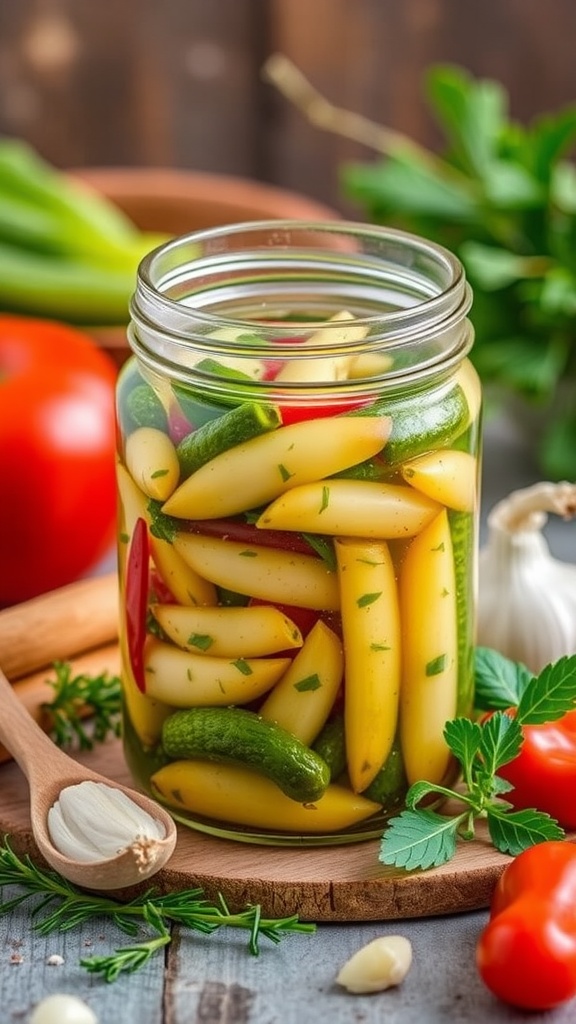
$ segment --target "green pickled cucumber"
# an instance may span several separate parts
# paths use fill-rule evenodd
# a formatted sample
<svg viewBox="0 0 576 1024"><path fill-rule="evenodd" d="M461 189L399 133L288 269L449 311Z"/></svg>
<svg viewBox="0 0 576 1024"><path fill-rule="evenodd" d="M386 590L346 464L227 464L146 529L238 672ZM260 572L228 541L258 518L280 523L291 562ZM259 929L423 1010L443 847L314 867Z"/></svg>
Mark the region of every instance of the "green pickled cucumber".
<svg viewBox="0 0 576 1024"><path fill-rule="evenodd" d="M399 741L396 737L389 755L376 777L362 795L381 804L386 811L391 810L402 802L407 790L407 783ZM343 715L338 715L328 721L317 738L313 748L328 765L332 782L345 772L346 766L345 733Z"/></svg>
<svg viewBox="0 0 576 1024"><path fill-rule="evenodd" d="M269 404L246 403L234 407L218 418L210 420L183 438L176 449L182 475L186 478L203 465L226 450L276 428L281 424L280 414L276 406Z"/></svg>
<svg viewBox="0 0 576 1024"><path fill-rule="evenodd" d="M290 798L301 803L313 802L323 795L330 780L329 768L317 753L302 743L286 730L250 711L232 708L195 708L176 712L165 721L162 734L162 747L170 758L199 759L236 764L253 768L273 781Z"/></svg>
<svg viewBox="0 0 576 1024"><path fill-rule="evenodd" d="M474 671L473 611L475 600L475 576L474 565L476 557L477 540L476 519L474 513L449 510L448 515L452 540L456 589L456 604L458 647L458 697L457 712L458 716L470 715L473 705Z"/></svg>
<svg viewBox="0 0 576 1024"><path fill-rule="evenodd" d="M319 754L329 767L331 781L338 779L344 772L346 768L346 758L343 717L339 715L327 721L313 745L313 749Z"/></svg>
<svg viewBox="0 0 576 1024"><path fill-rule="evenodd" d="M373 781L362 794L362 795L383 805L387 812L401 804L407 791L408 787L400 745L398 739L396 739L384 764Z"/></svg>
<svg viewBox="0 0 576 1024"><path fill-rule="evenodd" d="M165 408L153 389L143 378L135 366L133 361L129 359L120 372L117 389L117 405L120 424L123 435L127 436L140 427L145 426L154 427L165 432L168 430L168 418Z"/></svg>
<svg viewBox="0 0 576 1024"><path fill-rule="evenodd" d="M424 395L416 393L398 398L380 399L370 405L346 414L350 416L390 416L392 420L392 430L387 442L378 457L363 465L364 479L382 479L389 475L391 466L396 466L425 452L450 445L468 427L470 420L470 410L464 390L460 385L455 385L441 400L431 401ZM352 471L357 475L363 470L355 466Z"/></svg>

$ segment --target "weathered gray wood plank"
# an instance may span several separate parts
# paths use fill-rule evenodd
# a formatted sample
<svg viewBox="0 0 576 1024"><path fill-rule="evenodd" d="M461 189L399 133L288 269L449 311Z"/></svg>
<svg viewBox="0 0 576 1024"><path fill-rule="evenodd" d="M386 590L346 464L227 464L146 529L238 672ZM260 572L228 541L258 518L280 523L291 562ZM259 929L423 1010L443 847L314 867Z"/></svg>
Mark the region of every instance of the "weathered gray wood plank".
<svg viewBox="0 0 576 1024"><path fill-rule="evenodd" d="M113 984L107 984L97 976L90 975L80 964L80 959L94 955L108 955L115 948L129 944L130 938L109 922L101 919L66 932L43 936L33 931L33 920L28 909L20 908L0 919L0 1019L3 1024L26 1024L32 1009L42 998L53 993L69 993L83 999L97 1015L100 1024L116 1024L121 1021L127 1024L161 1024L164 980L164 960L161 954L152 960L134 976L125 975ZM61 955L65 962L59 966L51 966L46 962L51 955ZM16 891L6 888L2 898L6 899Z"/></svg>

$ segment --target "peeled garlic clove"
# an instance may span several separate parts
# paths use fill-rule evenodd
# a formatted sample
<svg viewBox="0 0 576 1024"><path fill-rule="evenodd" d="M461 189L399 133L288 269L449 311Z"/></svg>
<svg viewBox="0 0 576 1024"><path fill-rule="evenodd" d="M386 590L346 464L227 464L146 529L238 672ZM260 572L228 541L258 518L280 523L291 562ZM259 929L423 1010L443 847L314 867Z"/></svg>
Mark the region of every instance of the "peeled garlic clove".
<svg viewBox="0 0 576 1024"><path fill-rule="evenodd" d="M399 935L389 935L376 938L356 952L343 966L336 977L336 981L352 993L360 994L381 991L401 983L409 971L412 961L412 947L409 940Z"/></svg>
<svg viewBox="0 0 576 1024"><path fill-rule="evenodd" d="M53 994L43 999L35 1008L30 1019L30 1024L98 1024L97 1017L86 1003L73 995L63 994Z"/></svg>
<svg viewBox="0 0 576 1024"><path fill-rule="evenodd" d="M532 672L539 673L544 666L576 651L576 566L553 558L541 530L546 521L548 512L553 512L567 519L576 514L576 485L563 482L558 484L543 482L511 494L493 508L488 518L488 542L480 552L477 643L497 650L507 657L525 664Z"/></svg>
<svg viewBox="0 0 576 1024"><path fill-rule="evenodd" d="M80 784L66 787L48 813L48 828L55 847L63 854L77 861L94 862L114 857L125 850L132 849L148 863L154 852L155 844L165 838L164 826L136 804L122 791L99 782L85 781Z"/></svg>

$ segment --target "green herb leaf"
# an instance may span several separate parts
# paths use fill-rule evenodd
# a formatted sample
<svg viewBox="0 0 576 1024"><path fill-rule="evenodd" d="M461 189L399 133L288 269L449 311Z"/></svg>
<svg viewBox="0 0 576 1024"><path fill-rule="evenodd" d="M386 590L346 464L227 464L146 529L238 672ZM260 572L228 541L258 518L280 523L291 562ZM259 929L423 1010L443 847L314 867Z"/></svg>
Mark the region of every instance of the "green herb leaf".
<svg viewBox="0 0 576 1024"><path fill-rule="evenodd" d="M363 608L368 606L372 604L378 600L382 596L382 592L374 592L372 593L367 593L358 598L356 602L359 608Z"/></svg>
<svg viewBox="0 0 576 1024"><path fill-rule="evenodd" d="M479 724L463 717L446 722L444 736L450 749L461 764L466 778L470 777L471 767L482 741L482 728Z"/></svg>
<svg viewBox="0 0 576 1024"><path fill-rule="evenodd" d="M314 673L309 676L299 681L294 684L294 689L300 692L313 691L319 689L322 685L319 677L317 673Z"/></svg>
<svg viewBox="0 0 576 1024"><path fill-rule="evenodd" d="M302 532L301 536L320 557L324 560L331 571L336 571L337 566L333 540L332 538L306 532Z"/></svg>
<svg viewBox="0 0 576 1024"><path fill-rule="evenodd" d="M532 680L522 695L518 704L516 719L520 724L539 724L554 721L576 707L576 655L562 657L554 663L545 667L539 675Z"/></svg>
<svg viewBox="0 0 576 1024"><path fill-rule="evenodd" d="M517 717L511 717L504 712L499 711L494 713L481 727L481 738L478 753L482 759L485 772L491 780L500 767L512 760L519 752L522 745L522 730Z"/></svg>
<svg viewBox="0 0 576 1024"><path fill-rule="evenodd" d="M240 658L232 662L232 663L238 670L242 675L248 676L254 673L249 663L244 659Z"/></svg>
<svg viewBox="0 0 576 1024"><path fill-rule="evenodd" d="M119 736L121 729L121 683L119 677L104 673L94 676L83 674L73 675L71 663L56 661L53 666L56 677L45 680L55 693L51 700L42 703L41 710L48 715L51 724L49 733L57 745L64 748L92 749L95 742L104 742L110 735Z"/></svg>
<svg viewBox="0 0 576 1024"><path fill-rule="evenodd" d="M445 670L447 662L447 658L446 654L442 654L426 664L425 669L425 673L427 677L438 675Z"/></svg>
<svg viewBox="0 0 576 1024"><path fill-rule="evenodd" d="M207 634L200 634L194 633L187 638L187 645L195 647L200 650L205 651L209 649L214 644L214 638Z"/></svg>
<svg viewBox="0 0 576 1024"><path fill-rule="evenodd" d="M478 709L485 710L504 710L517 705L533 675L525 666L507 658L499 652L490 648L478 646L475 651L475 702Z"/></svg>
<svg viewBox="0 0 576 1024"><path fill-rule="evenodd" d="M436 65L427 75L426 92L435 113L450 143L457 164L476 176L482 177L498 154L498 146L502 130L506 124L507 100L505 91L499 83L489 80L476 80L463 69L448 65Z"/></svg>
<svg viewBox="0 0 576 1024"><path fill-rule="evenodd" d="M463 816L449 818L428 810L411 811L407 810L391 820L382 838L379 859L382 863L410 870L436 867L450 860L455 855L458 828Z"/></svg>
<svg viewBox="0 0 576 1024"><path fill-rule="evenodd" d="M530 846L549 840L563 839L564 833L555 820L546 814L532 809L517 811L509 811L493 806L487 809L487 817L489 832L493 845L501 852L515 857Z"/></svg>
<svg viewBox="0 0 576 1024"><path fill-rule="evenodd" d="M550 265L549 261L544 261L540 258L522 256L497 246L484 244L471 240L462 244L459 250L459 254L466 266L471 281L486 291L502 289L526 278L543 275Z"/></svg>
<svg viewBox="0 0 576 1024"><path fill-rule="evenodd" d="M456 183L448 173L445 178L410 155L405 153L395 155L384 162L367 165L351 164L343 168L342 175L344 186L351 197L365 204L375 212L377 220L382 219L390 209L396 216L405 212L411 215L445 218L465 223L476 214L477 200L465 181Z"/></svg>
<svg viewBox="0 0 576 1024"><path fill-rule="evenodd" d="M479 723L461 717L447 722L443 733L448 746L461 765L463 785L454 790L422 780L411 785L406 796L407 810L389 820L383 836L380 856L381 862L409 869L429 867L449 860L455 851L457 838L470 839L474 834L474 820L480 816L487 816L492 843L502 852L514 855L536 842L563 837L564 833L556 821L535 809L515 811L505 797L514 787L497 775L499 769L519 755L523 741L522 725L554 721L576 706L576 655L563 657L534 677L522 664L516 664L489 648L478 648L476 652L476 672L480 682L481 700L489 706L495 703L503 706ZM450 817L418 807L419 802L432 796L459 802L466 809ZM507 709L517 706L514 714L507 713Z"/></svg>
<svg viewBox="0 0 576 1024"><path fill-rule="evenodd" d="M181 528L182 524L176 519L162 512L162 502L158 501L154 499L150 499L147 506L147 510L150 516L150 533L157 538L173 544L174 538Z"/></svg>

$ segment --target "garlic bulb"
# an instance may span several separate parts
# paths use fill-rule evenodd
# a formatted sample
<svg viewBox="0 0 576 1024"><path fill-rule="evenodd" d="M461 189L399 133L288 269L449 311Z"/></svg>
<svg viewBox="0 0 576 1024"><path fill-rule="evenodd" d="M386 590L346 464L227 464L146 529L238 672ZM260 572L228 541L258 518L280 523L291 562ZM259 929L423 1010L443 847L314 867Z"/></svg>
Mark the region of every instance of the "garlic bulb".
<svg viewBox="0 0 576 1024"><path fill-rule="evenodd" d="M55 847L65 856L80 862L96 862L115 857L128 849L143 872L155 859L159 841L165 838L164 825L151 816L120 790L99 782L85 781L65 788L48 813L48 828Z"/></svg>
<svg viewBox="0 0 576 1024"><path fill-rule="evenodd" d="M523 662L533 673L539 673L544 666L565 655L576 653L576 566L554 558L541 531L547 520L547 512L553 512L567 519L576 515L576 484L540 482L531 487L513 492L493 508L488 517L488 540L479 557L479 590L477 644L495 649L513 660Z"/></svg>

